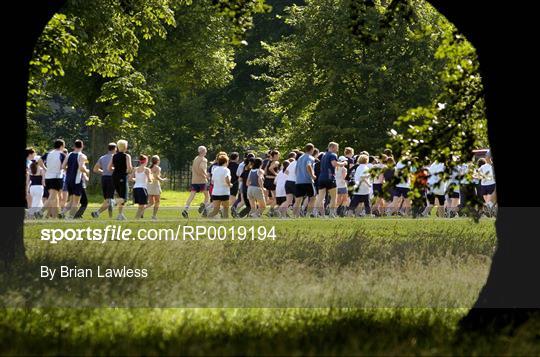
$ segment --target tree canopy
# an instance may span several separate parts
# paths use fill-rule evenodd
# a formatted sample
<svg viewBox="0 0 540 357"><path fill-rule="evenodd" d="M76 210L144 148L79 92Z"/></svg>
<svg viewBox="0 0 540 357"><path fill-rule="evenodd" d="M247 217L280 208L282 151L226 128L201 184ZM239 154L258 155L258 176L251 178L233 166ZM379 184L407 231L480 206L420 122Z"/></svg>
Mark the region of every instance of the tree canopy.
<svg viewBox="0 0 540 357"><path fill-rule="evenodd" d="M323 148L329 141L376 153L389 145L399 152L414 157L469 160L471 149L486 145L483 94L475 50L446 19L423 0L366 1L362 0L206 0L202 1L142 0L101 0L94 2L69 0L65 8L49 22L36 47L31 66L28 118L31 130L28 143L45 149L46 143L58 136L71 140L77 137L87 138L94 157L102 151L107 141L123 136L131 142L134 151L163 155L176 168L187 162L198 145L205 144L212 152L250 149L261 151L271 147L287 150L303 146L308 140Z"/></svg>

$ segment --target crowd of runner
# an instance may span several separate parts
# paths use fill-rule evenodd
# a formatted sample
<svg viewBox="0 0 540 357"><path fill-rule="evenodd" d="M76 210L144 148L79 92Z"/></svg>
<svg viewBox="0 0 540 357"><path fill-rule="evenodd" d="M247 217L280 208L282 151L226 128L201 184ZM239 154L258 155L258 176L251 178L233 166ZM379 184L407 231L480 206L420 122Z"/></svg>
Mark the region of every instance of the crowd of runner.
<svg viewBox="0 0 540 357"><path fill-rule="evenodd" d="M483 203L483 211L486 216L494 215L496 208L496 189L494 173L490 155L475 162L453 165L452 176L443 175L446 168L444 163L428 162L422 167L415 167L405 158L395 159L390 149L378 156L374 156L365 151L355 154L354 148L346 147L341 155L338 143L331 142L322 153L312 143L283 156L278 150L270 150L262 158L251 152L244 154L219 152L213 162L208 163L206 147L200 146L191 168L192 172L190 194L181 212L182 217L187 218L193 214L190 208L195 196L200 193L205 197L197 210L202 217L260 217L264 215L285 218L299 217L392 216L430 216L435 208L438 217L459 217L463 204L464 188L473 187L475 196ZM84 145L81 140L76 140L70 153L61 139L55 141L53 150L39 157L32 148L27 149L28 217L33 218L51 217L82 218L88 204L86 188L90 173L87 156L83 153ZM133 202L138 208L134 218L143 218L146 210L152 209L152 219L157 219L160 204L162 175L159 156L138 156L138 167L133 167L126 140L108 144L108 151L93 166L92 171L101 176L101 186L104 200L99 209L90 214L96 219L106 211L113 218L113 208L118 207L118 220L126 220L124 209L128 199L130 181ZM410 190L421 193L411 200Z"/></svg>

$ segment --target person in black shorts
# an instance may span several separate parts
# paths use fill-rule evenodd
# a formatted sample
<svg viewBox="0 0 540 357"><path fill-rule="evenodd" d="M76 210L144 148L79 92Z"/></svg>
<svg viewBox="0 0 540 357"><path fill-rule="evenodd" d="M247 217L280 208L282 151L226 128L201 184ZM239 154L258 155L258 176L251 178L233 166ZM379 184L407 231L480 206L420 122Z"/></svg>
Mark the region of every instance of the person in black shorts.
<svg viewBox="0 0 540 357"><path fill-rule="evenodd" d="M335 170L337 166L345 166L346 162L339 163L337 154L339 151L339 145L334 142L330 142L327 151L321 159L321 170L319 175L318 184L319 192L317 198L316 206L318 215L325 217L325 202L327 202L330 210L330 216L333 218L337 217L336 210L337 198L337 194L335 174ZM325 199L327 194L329 195L329 200Z"/></svg>
<svg viewBox="0 0 540 357"><path fill-rule="evenodd" d="M248 181L249 174L254 164L255 159L255 155L249 153L246 157L244 161L243 170L240 176L242 183L242 189L241 193L245 207L238 213L238 217L246 217L250 213L251 209L251 205L249 201L247 193L248 189L247 181Z"/></svg>
<svg viewBox="0 0 540 357"><path fill-rule="evenodd" d="M41 212L37 212L38 219L42 217L45 210L48 210L48 215L53 218L58 218L60 211L60 196L64 181L64 174L62 168L63 163L66 157L65 152L64 154L65 142L61 139L57 139L54 144L54 150L51 151L43 155L38 161L38 165L45 170L45 187L49 196Z"/></svg>
<svg viewBox="0 0 540 357"><path fill-rule="evenodd" d="M114 154L108 166L108 170L112 172L113 186L114 184L115 191L118 197L117 204L118 202L118 220L125 220L126 218L124 214L124 205L128 198L128 174L132 172L133 168L130 154L127 154L128 144L127 140L119 140L117 143L117 148L118 152Z"/></svg>
<svg viewBox="0 0 540 357"><path fill-rule="evenodd" d="M295 196L294 213L295 217L299 217L300 215L302 203L304 198L307 197L308 201L308 214L312 214L315 200L315 194L314 181L316 178L313 167L315 159L312 155L315 149L313 144L310 143L306 145L304 154L298 158L296 166L296 177Z"/></svg>
<svg viewBox="0 0 540 357"><path fill-rule="evenodd" d="M66 174L65 181L68 192L68 197L69 217L74 218L79 208L80 201L84 191L83 184L83 174L89 175L89 171L86 167L87 157L82 152L84 145L82 140L76 140L73 148L73 152L69 153L63 163L62 167Z"/></svg>
<svg viewBox="0 0 540 357"><path fill-rule="evenodd" d="M276 205L275 194L276 186L274 181L277 176L279 170L280 162L279 163L280 153L276 150L272 150L269 154L268 162L264 168L264 182L263 186L265 190L266 200L267 204L270 208L270 215L273 215L274 210Z"/></svg>
<svg viewBox="0 0 540 357"><path fill-rule="evenodd" d="M113 218L112 217L114 202L114 194L115 190L113 182L112 172L108 170L109 163L110 163L114 154L116 154L117 148L116 143L109 143L108 148L108 153L100 157L93 168L93 172L97 174L101 175L101 179L102 193L104 200L100 208L96 211L91 213L93 218L98 218L100 214L106 210L108 210L109 218Z"/></svg>

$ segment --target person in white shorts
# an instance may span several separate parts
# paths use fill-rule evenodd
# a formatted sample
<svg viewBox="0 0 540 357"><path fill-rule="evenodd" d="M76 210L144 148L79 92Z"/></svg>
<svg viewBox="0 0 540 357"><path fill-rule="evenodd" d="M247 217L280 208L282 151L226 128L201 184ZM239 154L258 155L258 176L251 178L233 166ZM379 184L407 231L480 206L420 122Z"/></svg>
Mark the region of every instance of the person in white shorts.
<svg viewBox="0 0 540 357"><path fill-rule="evenodd" d="M348 166L348 160L346 156L341 156L337 159L339 163L344 163L347 165L341 166L337 166L335 171L337 194L337 202L336 200L337 214L342 216L342 210L347 208L349 203L348 186L347 176Z"/></svg>
<svg viewBox="0 0 540 357"><path fill-rule="evenodd" d="M45 180L44 178L45 174L44 170L40 167L36 161L32 161L29 167L29 173L27 177L27 193L30 198L30 203L28 206L28 217L34 217L34 214L42 209L43 205L43 199Z"/></svg>

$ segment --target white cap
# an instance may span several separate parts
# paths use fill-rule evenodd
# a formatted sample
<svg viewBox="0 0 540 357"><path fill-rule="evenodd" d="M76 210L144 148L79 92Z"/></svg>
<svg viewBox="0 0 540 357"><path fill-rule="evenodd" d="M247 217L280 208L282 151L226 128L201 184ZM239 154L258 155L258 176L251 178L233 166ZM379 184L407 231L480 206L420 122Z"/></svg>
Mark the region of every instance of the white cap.
<svg viewBox="0 0 540 357"><path fill-rule="evenodd" d="M344 156L340 156L338 159L338 161L343 162L347 161L347 158Z"/></svg>

